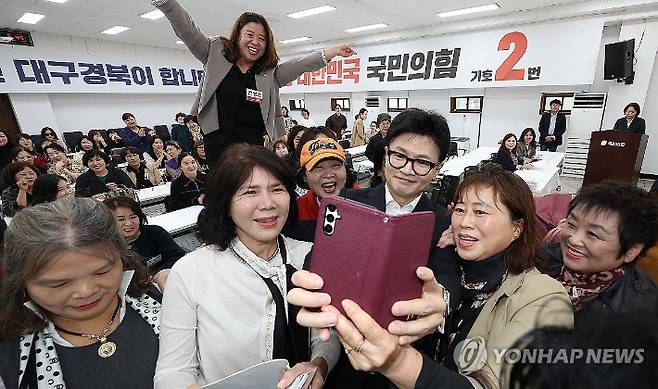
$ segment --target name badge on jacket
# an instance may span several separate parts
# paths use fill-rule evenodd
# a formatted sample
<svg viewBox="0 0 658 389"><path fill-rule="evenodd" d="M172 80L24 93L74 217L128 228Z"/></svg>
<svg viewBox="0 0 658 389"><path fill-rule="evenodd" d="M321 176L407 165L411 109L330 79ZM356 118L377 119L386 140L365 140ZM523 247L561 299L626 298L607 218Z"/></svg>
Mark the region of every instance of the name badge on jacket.
<svg viewBox="0 0 658 389"><path fill-rule="evenodd" d="M246 101L261 103L263 100L263 92L260 91L247 88L246 91Z"/></svg>

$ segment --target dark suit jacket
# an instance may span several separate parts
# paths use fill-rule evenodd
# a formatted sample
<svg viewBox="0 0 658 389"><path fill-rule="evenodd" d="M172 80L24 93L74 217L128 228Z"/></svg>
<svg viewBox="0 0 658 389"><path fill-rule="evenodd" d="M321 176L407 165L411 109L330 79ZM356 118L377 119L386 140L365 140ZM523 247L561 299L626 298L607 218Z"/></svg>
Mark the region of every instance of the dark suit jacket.
<svg viewBox="0 0 658 389"><path fill-rule="evenodd" d="M641 134L645 134L646 128L646 124L644 119L640 117L636 117L631 123L629 127L625 117L621 117L623 118L618 119L614 125L613 129L618 130L628 131L634 133Z"/></svg>
<svg viewBox="0 0 658 389"><path fill-rule="evenodd" d="M500 148L496 155L495 162L501 165L504 169L508 171L513 172L518 169L513 160L510 152L505 149ZM519 162L522 164L522 161Z"/></svg>
<svg viewBox="0 0 658 389"><path fill-rule="evenodd" d="M548 143L545 142L545 137L549 135L548 132L550 124L551 113L547 112L542 115L539 124L538 130L539 130L539 145L549 144L553 144L562 145L562 137L566 130L566 116L562 113L558 112L554 131L555 141Z"/></svg>

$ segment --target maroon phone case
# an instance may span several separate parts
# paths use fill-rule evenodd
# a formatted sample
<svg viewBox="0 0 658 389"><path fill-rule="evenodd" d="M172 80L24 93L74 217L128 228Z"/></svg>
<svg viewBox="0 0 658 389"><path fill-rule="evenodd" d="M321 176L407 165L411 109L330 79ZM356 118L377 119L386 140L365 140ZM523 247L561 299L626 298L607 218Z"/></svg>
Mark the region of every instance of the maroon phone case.
<svg viewBox="0 0 658 389"><path fill-rule="evenodd" d="M392 216L378 210L350 200L336 197L322 200L317 222L310 266L310 271L319 274L324 280L322 291L331 295L332 305L345 314L340 301L347 299L353 300L376 320L385 329L395 318L391 312L391 307L396 301L409 300L421 297L422 291L422 283L416 275L416 269L420 266L427 266L434 224L435 216L433 212L419 212L397 216Z"/></svg>

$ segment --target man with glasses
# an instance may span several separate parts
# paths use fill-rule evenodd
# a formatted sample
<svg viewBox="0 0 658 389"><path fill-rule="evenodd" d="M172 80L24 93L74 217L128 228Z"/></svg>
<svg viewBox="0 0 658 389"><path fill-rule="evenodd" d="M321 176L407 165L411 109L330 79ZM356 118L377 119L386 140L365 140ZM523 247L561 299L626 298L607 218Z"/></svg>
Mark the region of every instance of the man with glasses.
<svg viewBox="0 0 658 389"><path fill-rule="evenodd" d="M383 169L386 179L385 183L367 189L353 190L346 190L344 197L373 207L392 215L407 214L413 212L432 211L436 215L428 265L445 291L444 296L449 311L456 308L456 304L460 299L460 268L455 258L453 249L443 249L435 247L442 233L450 224L450 216L448 211L431 200L424 192L438 172L447 156L450 140L449 128L445 118L438 114L411 107L395 117L386 135L383 160ZM328 378L325 388L343 387L339 384L349 382L349 388L370 388L385 387L386 379L380 375L374 375L354 370L345 355L341 354L340 360ZM416 349L433 357L437 339L430 334L413 344Z"/></svg>

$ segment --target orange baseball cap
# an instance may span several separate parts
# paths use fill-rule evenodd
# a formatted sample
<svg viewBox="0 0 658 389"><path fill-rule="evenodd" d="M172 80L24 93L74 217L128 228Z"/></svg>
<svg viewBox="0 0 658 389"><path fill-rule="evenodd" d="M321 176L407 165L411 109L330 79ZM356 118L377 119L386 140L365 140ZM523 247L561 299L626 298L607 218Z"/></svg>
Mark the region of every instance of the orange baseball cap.
<svg viewBox="0 0 658 389"><path fill-rule="evenodd" d="M336 141L330 138L318 138L304 144L300 155L300 165L310 171L316 164L325 159L331 158L335 158L345 162L346 160L344 151L341 145Z"/></svg>

